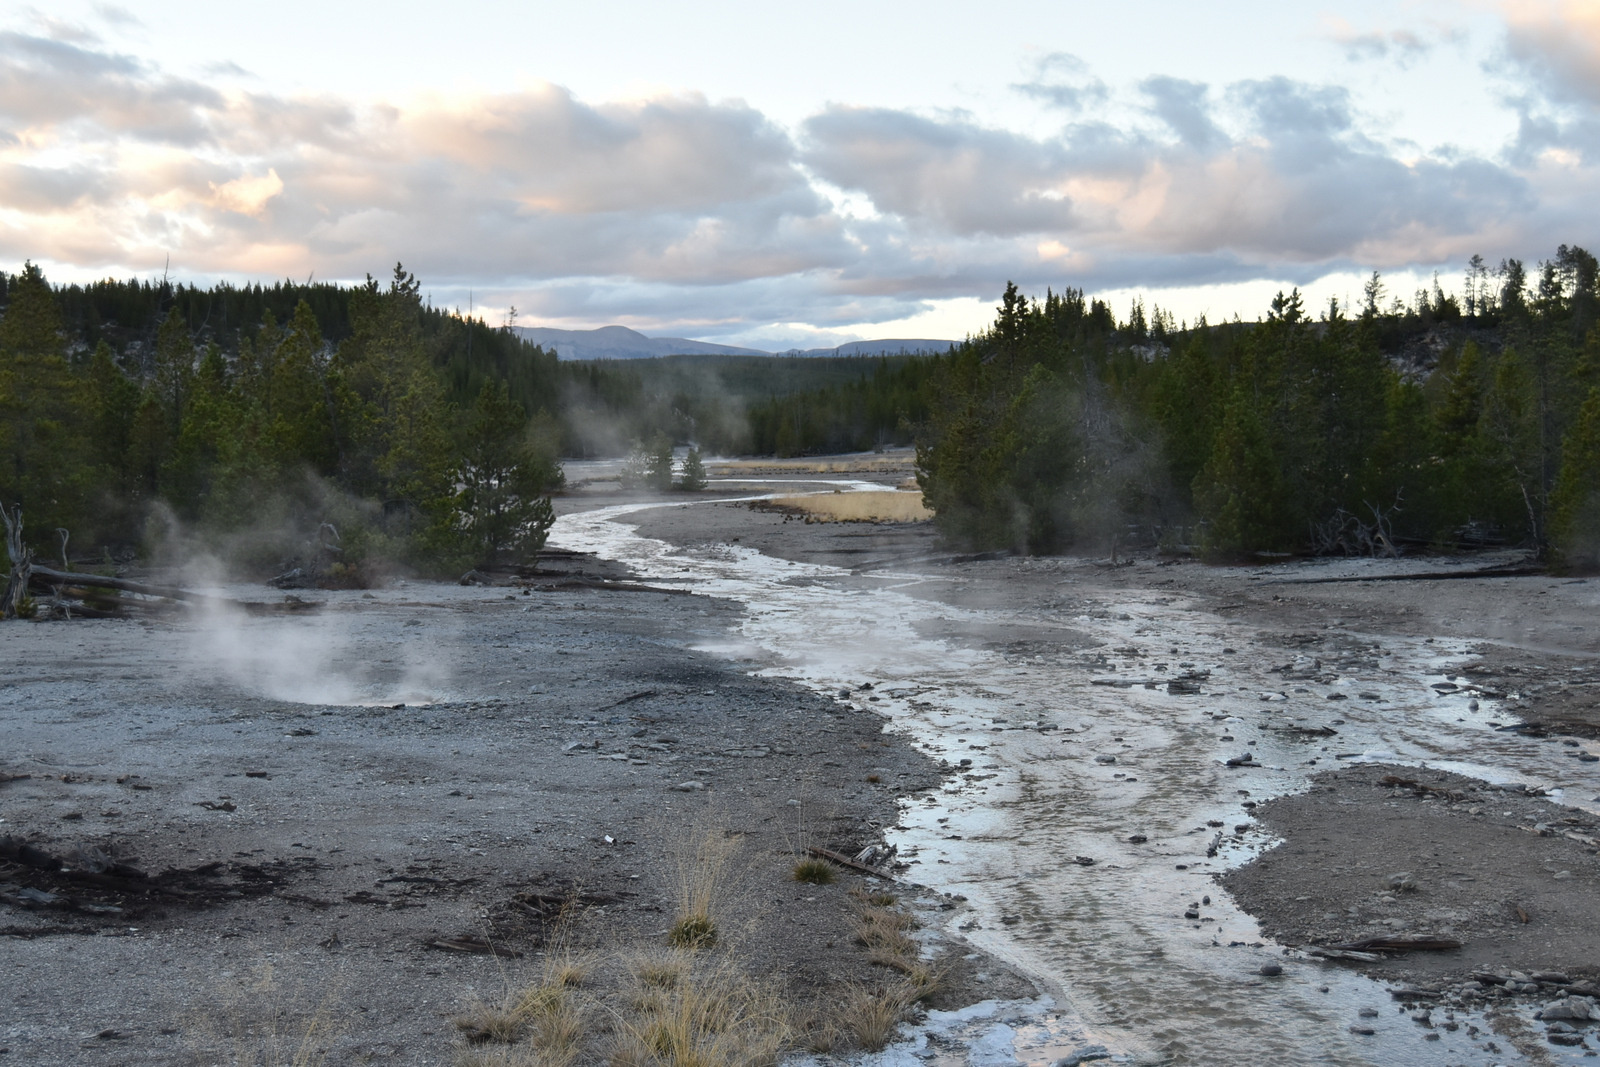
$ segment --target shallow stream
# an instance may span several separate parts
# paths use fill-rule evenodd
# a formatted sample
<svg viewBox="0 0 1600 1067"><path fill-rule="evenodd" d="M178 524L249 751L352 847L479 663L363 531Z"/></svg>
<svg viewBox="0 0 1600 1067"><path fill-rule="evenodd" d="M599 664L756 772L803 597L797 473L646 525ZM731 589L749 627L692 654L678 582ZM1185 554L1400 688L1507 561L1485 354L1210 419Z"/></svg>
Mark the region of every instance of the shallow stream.
<svg viewBox="0 0 1600 1067"><path fill-rule="evenodd" d="M736 544L685 550L639 535L629 517L661 503L635 503L562 516L550 544L619 560L650 579L744 604L743 626L732 643L710 649L888 718L890 729L963 770L937 792L907 798L889 840L912 865L907 878L971 902L951 923L973 944L1038 978L1053 996L1028 1005L1002 1004L934 1019L873 1063L1046 1064L1095 1043L1126 1063L1426 1065L1524 1063L1513 1051L1489 1052L1466 1032L1427 1031L1396 1010L1384 986L1334 965L1286 955L1213 882L1211 876L1271 845L1241 804L1303 789L1310 775L1342 758L1422 763L1488 779L1566 788L1589 808L1600 787L1599 765L1558 758L1552 747L1493 729L1503 711L1491 700L1437 691L1470 651L1463 645L1341 631L1337 667L1256 642L1255 632L1169 592L1112 592L1072 580L1071 562L1030 559L1011 580L1062 591L1015 608L964 606L959 571L910 565L852 571L777 559ZM972 634L1042 632L1059 638L1045 653L1032 644L998 649ZM1209 671L1196 695L1170 694L1165 684L1177 674ZM1281 728L1336 724L1337 737L1298 739ZM1363 1007L1378 1008L1372 1037L1350 1032ZM1581 1062L1582 1051L1547 1048L1535 1062ZM1261 978L1256 970L1269 960L1284 965L1282 977ZM1207 897L1199 923L1182 917L1186 907ZM1331 685L1293 678L1331 671L1340 677ZM1225 766L1248 751L1251 766Z"/></svg>

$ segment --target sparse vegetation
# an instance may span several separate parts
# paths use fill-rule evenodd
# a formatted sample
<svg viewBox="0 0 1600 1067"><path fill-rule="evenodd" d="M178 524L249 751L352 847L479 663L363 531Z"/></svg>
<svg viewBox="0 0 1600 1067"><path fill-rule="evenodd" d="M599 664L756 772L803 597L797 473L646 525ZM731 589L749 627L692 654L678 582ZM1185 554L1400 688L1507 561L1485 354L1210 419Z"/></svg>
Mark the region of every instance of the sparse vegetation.
<svg viewBox="0 0 1600 1067"><path fill-rule="evenodd" d="M884 490L880 491L838 492L786 496L760 503L764 509L782 511L803 516L807 522L920 522L933 518L933 512L925 506L920 492Z"/></svg>
<svg viewBox="0 0 1600 1067"><path fill-rule="evenodd" d="M674 851L675 876L678 899L676 913L668 934L668 942L675 947L690 949L708 948L717 943L718 930L713 911L721 901L732 861L741 846L741 838L717 827L691 829L682 845Z"/></svg>
<svg viewBox="0 0 1600 1067"><path fill-rule="evenodd" d="M876 986L856 984L849 988L841 1008L841 1016L845 1029L860 1047L867 1051L881 1051L895 1038L900 1023L906 1016L913 1002L899 984Z"/></svg>
<svg viewBox="0 0 1600 1067"><path fill-rule="evenodd" d="M793 870L794 881L816 885L828 885L836 882L837 874L835 866L825 859L810 857L798 861Z"/></svg>
<svg viewBox="0 0 1600 1067"><path fill-rule="evenodd" d="M631 999L632 1010L617 1016L611 1061L614 1067L761 1067L776 1063L779 1054L790 1046L793 1033L788 1005L776 989L726 962L709 962L704 956L685 954L676 968L662 968L660 960L634 973L640 980ZM670 985L660 980L671 973ZM654 980L643 980L646 969Z"/></svg>
<svg viewBox="0 0 1600 1067"><path fill-rule="evenodd" d="M227 989L221 1002L194 1014L184 1029L191 1054L197 1063L229 1067L319 1067L329 1061L331 1043L341 1030L330 999L312 1006L304 989L283 984L271 963L260 967L255 978Z"/></svg>

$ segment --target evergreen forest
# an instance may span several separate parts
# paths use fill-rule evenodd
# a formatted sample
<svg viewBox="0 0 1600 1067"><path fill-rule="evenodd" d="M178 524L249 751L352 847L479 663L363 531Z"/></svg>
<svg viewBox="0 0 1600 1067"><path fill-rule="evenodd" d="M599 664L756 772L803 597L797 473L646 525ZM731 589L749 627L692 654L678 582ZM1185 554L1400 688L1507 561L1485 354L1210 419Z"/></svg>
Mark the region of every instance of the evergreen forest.
<svg viewBox="0 0 1600 1067"><path fill-rule="evenodd" d="M699 455L805 455L916 444L919 483L944 535L970 549L1044 553L1157 545L1226 560L1301 553L1386 554L1410 548L1521 546L1568 568L1600 566L1600 288L1594 256L1565 245L1530 271L1514 259L1492 268L1475 256L1456 294L1438 285L1392 300L1374 273L1356 307L1306 308L1298 291L1276 297L1261 320L1183 324L1136 301L1125 322L1104 302L1071 288L1032 299L1008 284L992 325L942 356L877 358L681 357L564 363L508 328L430 306L417 279L398 264L387 283L197 287L136 280L53 286L32 263L0 280L0 502L23 509L27 541L41 559L116 560L195 538L224 559L263 572L292 563L317 568L325 580L363 582L378 565L442 574L484 562L525 562L536 553L553 518L548 495L564 484L560 459L640 454L651 472L640 484L669 483L671 444L697 444L694 484L703 483Z"/></svg>
<svg viewBox="0 0 1600 1067"><path fill-rule="evenodd" d="M1213 559L1244 559L1264 553L1387 554L1410 548L1521 546L1569 567L1594 568L1600 560L1600 299L1595 258L1581 248L1563 246L1530 276L1514 259L1493 269L1474 256L1458 296L1433 288L1386 302L1382 278L1371 276L1359 307L1308 311L1298 291L1276 296L1262 321L1175 326L1170 315L1135 304L1128 322L1118 323L1107 305L1072 289L1029 300L1009 285L993 325L936 365L928 390L930 412L917 433L919 480L944 532L970 547L1044 553L1144 542L1194 549Z"/></svg>

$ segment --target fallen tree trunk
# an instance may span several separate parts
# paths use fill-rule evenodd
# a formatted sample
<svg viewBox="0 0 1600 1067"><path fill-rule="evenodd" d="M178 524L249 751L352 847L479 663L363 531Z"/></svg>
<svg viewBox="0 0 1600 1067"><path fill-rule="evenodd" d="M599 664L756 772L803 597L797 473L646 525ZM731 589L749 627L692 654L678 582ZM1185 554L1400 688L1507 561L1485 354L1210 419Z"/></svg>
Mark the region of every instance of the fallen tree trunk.
<svg viewBox="0 0 1600 1067"><path fill-rule="evenodd" d="M169 599L202 602L220 601L220 598L196 593L176 587L145 584L125 579L77 572L60 571L35 564L32 568L32 578L51 584L113 589L142 595Z"/></svg>

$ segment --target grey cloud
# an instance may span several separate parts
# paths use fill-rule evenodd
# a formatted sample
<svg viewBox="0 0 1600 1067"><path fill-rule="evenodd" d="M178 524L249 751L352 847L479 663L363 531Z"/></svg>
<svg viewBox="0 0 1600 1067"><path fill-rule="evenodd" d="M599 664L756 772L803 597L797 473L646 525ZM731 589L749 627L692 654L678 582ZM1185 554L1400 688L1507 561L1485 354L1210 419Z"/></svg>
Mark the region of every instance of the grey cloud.
<svg viewBox="0 0 1600 1067"><path fill-rule="evenodd" d="M190 146L210 139L203 113L223 107L221 94L196 82L159 76L136 59L89 49L67 41L0 31L0 121L19 128L41 124L66 124L94 126L112 133Z"/></svg>
<svg viewBox="0 0 1600 1067"><path fill-rule="evenodd" d="M1249 113L1258 132L1268 136L1324 139L1350 130L1353 124L1348 90L1335 86L1312 86L1280 76L1268 79L1243 82L1230 88L1229 96Z"/></svg>
<svg viewBox="0 0 1600 1067"><path fill-rule="evenodd" d="M1103 81L1091 74L1088 65L1079 57L1066 53L1053 53L1040 58L1034 65L1033 76L1029 81L1013 84L1011 88L1025 95L1064 110L1075 112L1105 103L1109 96L1109 90Z"/></svg>
<svg viewBox="0 0 1600 1067"><path fill-rule="evenodd" d="M0 164L0 202L13 210L36 212L52 212L64 210L91 197L105 194L108 184L104 175L87 167L45 168L16 164Z"/></svg>
<svg viewBox="0 0 1600 1067"><path fill-rule="evenodd" d="M143 26L142 20L120 5L105 3L99 3L92 6L96 16L109 25L122 29Z"/></svg>
<svg viewBox="0 0 1600 1067"><path fill-rule="evenodd" d="M834 107L805 121L806 162L820 177L841 188L866 192L880 210L898 215L914 226L929 225L959 233L1017 234L1072 226L1072 205L1053 188L1065 161L1064 149L1005 131L983 128L963 120L941 122L908 113L883 109Z"/></svg>
<svg viewBox="0 0 1600 1067"><path fill-rule="evenodd" d="M1557 19L1530 21L1512 24L1507 31L1506 50L1513 63L1554 102L1587 106L1600 105L1600 42Z"/></svg>
<svg viewBox="0 0 1600 1067"><path fill-rule="evenodd" d="M1335 38L1342 46L1348 58L1358 61L1397 58L1403 62L1431 50L1431 44L1413 31L1401 29L1388 31L1373 31L1340 35Z"/></svg>
<svg viewBox="0 0 1600 1067"><path fill-rule="evenodd" d="M1165 76L1156 76L1141 82L1139 88L1151 101L1150 109L1190 148L1203 152L1228 143L1229 139L1213 120L1208 98L1209 88L1203 84Z"/></svg>
<svg viewBox="0 0 1600 1067"><path fill-rule="evenodd" d="M1600 18L1583 5L1572 3L1552 7L1518 9L1508 23L1501 59L1489 67L1521 83L1511 101L1519 117L1519 133L1508 155L1520 165L1531 165L1543 151L1554 148L1575 151L1591 164L1600 159Z"/></svg>

